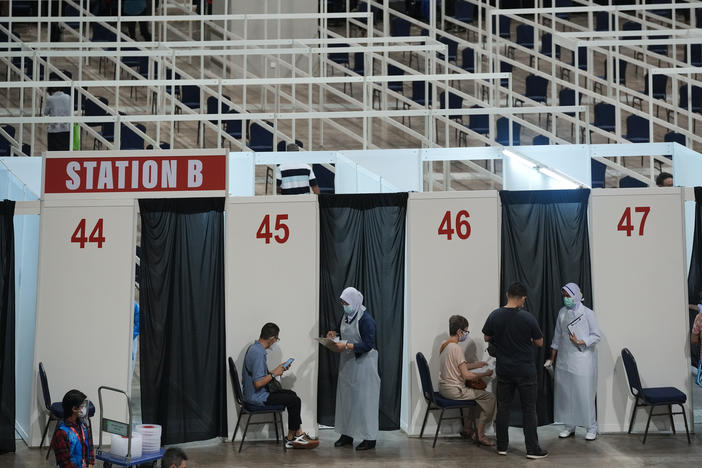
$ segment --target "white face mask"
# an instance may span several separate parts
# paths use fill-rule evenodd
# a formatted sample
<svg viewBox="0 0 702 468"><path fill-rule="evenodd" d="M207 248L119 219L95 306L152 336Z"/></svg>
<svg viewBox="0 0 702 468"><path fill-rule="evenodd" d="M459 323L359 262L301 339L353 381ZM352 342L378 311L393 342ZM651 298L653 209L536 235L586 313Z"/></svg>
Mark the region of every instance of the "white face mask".
<svg viewBox="0 0 702 468"><path fill-rule="evenodd" d="M79 418L84 419L87 417L88 413L87 404L84 405L79 408L79 415L78 413Z"/></svg>

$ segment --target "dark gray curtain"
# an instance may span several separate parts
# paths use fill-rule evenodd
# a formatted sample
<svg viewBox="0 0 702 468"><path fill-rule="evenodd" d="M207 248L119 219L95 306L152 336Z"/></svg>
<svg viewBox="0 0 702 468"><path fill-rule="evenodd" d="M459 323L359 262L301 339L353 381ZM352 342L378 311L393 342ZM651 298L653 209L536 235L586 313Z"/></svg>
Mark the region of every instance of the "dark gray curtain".
<svg viewBox="0 0 702 468"><path fill-rule="evenodd" d="M695 187L695 197L696 201L695 214L695 224L693 240L693 245L688 280L688 284L689 304L699 304L702 300L702 187ZM699 345L691 344L691 362L693 366L697 366L700 352ZM695 316L697 315L697 311L689 310L689 326L691 331Z"/></svg>
<svg viewBox="0 0 702 468"><path fill-rule="evenodd" d="M399 429L402 368L404 293L405 234L407 193L393 194L320 195L320 335L339 328L343 313L339 297L344 287L353 286L364 294L364 304L376 321L376 345L379 355L379 371L381 382L379 422L381 431ZM334 419L339 355L320 347L318 387L318 419L321 424L334 425Z"/></svg>
<svg viewBox="0 0 702 468"><path fill-rule="evenodd" d="M15 202L6 200L0 202L0 452L15 452L15 289L14 278L15 274L14 255L14 232L13 221Z"/></svg>
<svg viewBox="0 0 702 468"><path fill-rule="evenodd" d="M525 308L536 317L544 335L544 346L535 354L538 384L537 413L540 426L553 423L553 395L552 380L544 370L543 364L549 355L557 314L562 305L560 290L563 285L569 282L576 282L582 289L585 306L592 307L592 294L587 209L590 189L577 190L513 191L501 191L502 211L502 246L500 304L505 302L505 292L511 283L518 281L525 285L528 292ZM521 426L521 414L518 401L514 401L511 425Z"/></svg>
<svg viewBox="0 0 702 468"><path fill-rule="evenodd" d="M141 242L140 295L141 318L140 349L141 391L143 422L162 424L162 444L170 444L207 439L227 435L224 305L224 198L204 198L200 199L174 199L140 200L142 228Z"/></svg>

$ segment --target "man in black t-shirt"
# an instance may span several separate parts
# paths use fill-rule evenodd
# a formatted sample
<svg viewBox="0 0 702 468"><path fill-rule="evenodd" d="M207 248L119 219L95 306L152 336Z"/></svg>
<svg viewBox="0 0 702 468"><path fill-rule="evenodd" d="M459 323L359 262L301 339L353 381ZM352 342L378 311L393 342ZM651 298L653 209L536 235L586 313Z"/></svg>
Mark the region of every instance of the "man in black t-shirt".
<svg viewBox="0 0 702 468"><path fill-rule="evenodd" d="M543 347L543 336L536 319L523 308L526 298L526 288L519 282L511 284L507 292L507 305L493 311L486 321L482 331L486 342L491 342L496 349L497 399L496 433L497 439L497 453L506 456L509 443L508 430L510 415L510 408L515 390L518 390L522 407L523 429L528 458L535 459L547 457L548 452L540 448L538 440L536 406L537 391L536 370L534 358L534 346Z"/></svg>

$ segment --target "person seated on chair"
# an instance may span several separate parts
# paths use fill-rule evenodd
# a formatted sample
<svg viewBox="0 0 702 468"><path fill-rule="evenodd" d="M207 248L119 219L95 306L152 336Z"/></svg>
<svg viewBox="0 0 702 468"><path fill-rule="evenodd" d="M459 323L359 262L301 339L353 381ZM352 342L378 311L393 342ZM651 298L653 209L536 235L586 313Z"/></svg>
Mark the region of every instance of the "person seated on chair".
<svg viewBox="0 0 702 468"><path fill-rule="evenodd" d="M56 465L59 468L93 468L95 464L95 457L91 431L87 424L88 410L89 403L85 394L75 389L67 392L63 397L62 404L65 419L58 424L51 442L51 448L55 451Z"/></svg>
<svg viewBox="0 0 702 468"><path fill-rule="evenodd" d="M161 464L162 468L187 468L187 462L188 458L185 452L181 449L177 447L171 447L166 450L162 459Z"/></svg>
<svg viewBox="0 0 702 468"><path fill-rule="evenodd" d="M310 438L301 428L301 401L294 391L280 388L279 383L275 389L270 385L277 378L290 368L280 364L270 372L267 366L266 351L279 341L279 327L274 323L268 322L261 328L259 339L249 346L244 359L242 380L244 400L251 404L271 406L279 405L285 407L288 412L288 425L289 429L286 439L286 448L316 448L319 444L318 440Z"/></svg>
<svg viewBox="0 0 702 468"><path fill-rule="evenodd" d="M440 350L440 366L439 393L445 398L453 400L474 400L477 406L471 410L463 422L465 426L462 435L472 439L477 445L494 446L494 443L485 436L485 427L493 421L496 408L496 399L493 394L485 390L485 383L480 379L494 374L492 370L488 369L483 372L472 372L472 370L487 366L486 362L468 363L463 349L459 344L467 340L469 322L464 316L454 315L449 318L449 339L442 344ZM474 423L477 418L477 428L474 428Z"/></svg>

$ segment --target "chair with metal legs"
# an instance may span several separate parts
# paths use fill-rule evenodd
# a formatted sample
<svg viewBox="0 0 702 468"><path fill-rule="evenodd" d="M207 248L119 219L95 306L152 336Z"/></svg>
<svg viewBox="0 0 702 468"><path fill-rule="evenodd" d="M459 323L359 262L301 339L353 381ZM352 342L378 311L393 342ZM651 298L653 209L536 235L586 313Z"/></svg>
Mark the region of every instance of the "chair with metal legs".
<svg viewBox="0 0 702 468"><path fill-rule="evenodd" d="M259 424L267 424L272 421L250 422L253 415L273 414L273 423L276 434L276 443L280 442L279 428L277 424L280 424L280 434L284 436L284 430L282 414L285 409L283 405L256 405L248 403L244 400L239 378L235 363L230 356L228 361L230 376L234 392L235 400L239 410L239 414L234 432L232 438L233 443L240 425L241 420L244 415L248 415L238 450L240 453L250 424L256 425ZM286 451L285 441L283 439L283 447Z"/></svg>

